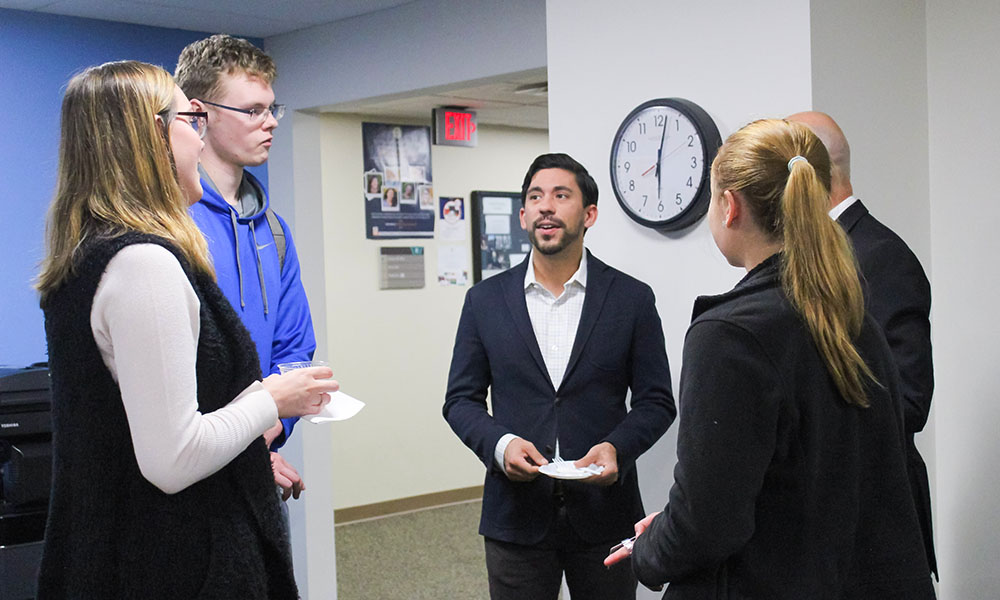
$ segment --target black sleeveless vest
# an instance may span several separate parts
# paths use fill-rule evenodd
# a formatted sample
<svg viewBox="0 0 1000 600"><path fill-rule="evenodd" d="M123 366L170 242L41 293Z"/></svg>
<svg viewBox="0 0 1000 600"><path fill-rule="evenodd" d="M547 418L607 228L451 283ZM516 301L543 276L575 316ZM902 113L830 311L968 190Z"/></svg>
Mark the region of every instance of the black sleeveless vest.
<svg viewBox="0 0 1000 600"><path fill-rule="evenodd" d="M133 233L88 242L81 252L72 277L43 300L53 397L53 482L37 598L235 599L298 598L266 443L259 437L221 470L174 495L165 494L144 478L139 470L119 389L104 363L91 331L90 316L94 295L108 262L126 245L151 242L169 249L182 265L200 301L200 328L196 367L199 411L207 413L226 405L261 374L254 344L242 323L212 279L202 274L194 274L177 250L166 240L147 235Z"/></svg>

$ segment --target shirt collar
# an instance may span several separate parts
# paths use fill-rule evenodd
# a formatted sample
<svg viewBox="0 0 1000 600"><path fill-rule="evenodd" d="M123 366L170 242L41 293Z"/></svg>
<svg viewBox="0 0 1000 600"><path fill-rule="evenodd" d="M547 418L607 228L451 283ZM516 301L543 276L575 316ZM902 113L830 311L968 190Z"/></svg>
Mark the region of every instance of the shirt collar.
<svg viewBox="0 0 1000 600"><path fill-rule="evenodd" d="M828 214L832 219L836 220L853 204L859 199L852 195L843 200L830 210Z"/></svg>
<svg viewBox="0 0 1000 600"><path fill-rule="evenodd" d="M587 283L587 254L586 247L582 254L580 264L577 270L564 285L564 289L575 281L585 290ZM527 259L528 260L526 272L524 280L524 288L526 291L533 285L544 287L537 283L535 278L533 262L534 251L533 248Z"/></svg>

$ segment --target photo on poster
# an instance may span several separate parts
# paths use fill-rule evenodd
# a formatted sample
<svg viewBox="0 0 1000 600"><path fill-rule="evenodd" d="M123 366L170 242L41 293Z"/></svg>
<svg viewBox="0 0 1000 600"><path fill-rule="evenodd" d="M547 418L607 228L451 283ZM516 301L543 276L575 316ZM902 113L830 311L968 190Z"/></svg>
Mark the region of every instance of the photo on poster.
<svg viewBox="0 0 1000 600"><path fill-rule="evenodd" d="M381 195L381 191L383 184L383 176L381 172L371 171L364 174L364 185L366 196L370 197L377 197Z"/></svg>
<svg viewBox="0 0 1000 600"><path fill-rule="evenodd" d="M386 183L391 183L395 184L400 182L399 170L397 166L393 165L391 166L387 166L384 168L385 180Z"/></svg>
<svg viewBox="0 0 1000 600"><path fill-rule="evenodd" d="M401 184L400 202L403 204L416 204L417 199L416 194L416 184L408 181Z"/></svg>
<svg viewBox="0 0 1000 600"><path fill-rule="evenodd" d="M417 182L427 182L431 181L427 178L427 170L424 166L420 165L410 165L408 177L413 180Z"/></svg>
<svg viewBox="0 0 1000 600"><path fill-rule="evenodd" d="M385 187L382 191L382 211L400 211L399 193L396 187Z"/></svg>
<svg viewBox="0 0 1000 600"><path fill-rule="evenodd" d="M362 123L363 168L366 175L365 188L366 216L365 226L367 239L402 238L433 238L437 219L434 211L426 208L427 204L433 205L430 130L428 126L403 125L376 123ZM381 197L370 191L375 185L369 180L380 174ZM428 187L429 201L423 198L420 183Z"/></svg>
<svg viewBox="0 0 1000 600"><path fill-rule="evenodd" d="M427 210L434 211L436 208L433 195L433 187L426 185L418 185L419 208L422 210Z"/></svg>

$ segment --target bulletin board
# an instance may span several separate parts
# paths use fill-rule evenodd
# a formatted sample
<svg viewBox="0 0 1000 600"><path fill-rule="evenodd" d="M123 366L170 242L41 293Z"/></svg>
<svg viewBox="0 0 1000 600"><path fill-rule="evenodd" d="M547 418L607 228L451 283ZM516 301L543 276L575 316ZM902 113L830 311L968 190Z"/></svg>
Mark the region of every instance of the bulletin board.
<svg viewBox="0 0 1000 600"><path fill-rule="evenodd" d="M520 263L528 255L531 246L527 232L522 229L520 224L521 192L472 191L470 198L470 209L473 250L473 277L475 283L504 271Z"/></svg>

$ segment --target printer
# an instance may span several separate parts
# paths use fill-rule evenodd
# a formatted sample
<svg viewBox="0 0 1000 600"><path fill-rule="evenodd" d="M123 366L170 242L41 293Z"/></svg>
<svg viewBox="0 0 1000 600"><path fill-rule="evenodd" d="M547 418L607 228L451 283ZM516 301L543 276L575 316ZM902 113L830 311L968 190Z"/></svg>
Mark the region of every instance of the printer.
<svg viewBox="0 0 1000 600"><path fill-rule="evenodd" d="M48 368L42 363L25 368L0 368L0 598L15 600L34 597L38 567L40 562L52 475L51 390Z"/></svg>

